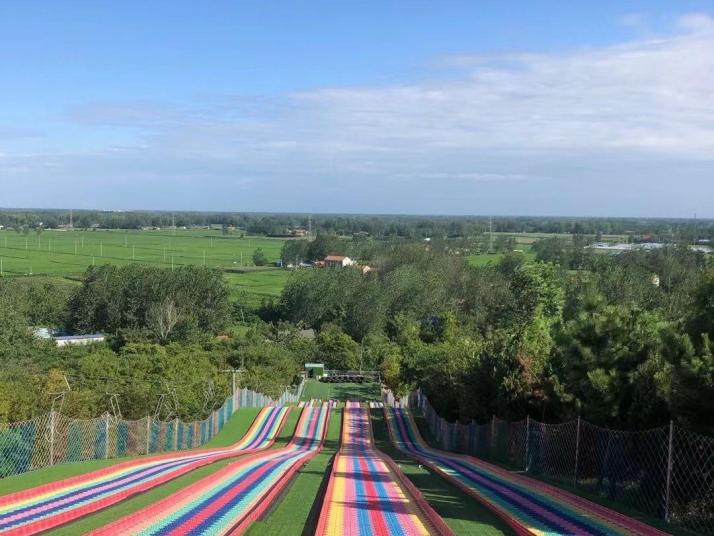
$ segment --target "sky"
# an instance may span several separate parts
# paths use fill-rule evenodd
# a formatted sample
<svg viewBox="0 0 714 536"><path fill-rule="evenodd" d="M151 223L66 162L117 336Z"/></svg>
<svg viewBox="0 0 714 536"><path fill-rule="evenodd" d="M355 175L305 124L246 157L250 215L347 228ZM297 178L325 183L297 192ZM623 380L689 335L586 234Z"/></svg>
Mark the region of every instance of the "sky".
<svg viewBox="0 0 714 536"><path fill-rule="evenodd" d="M336 1L235 1L231 2L2 0L0 4L0 207L368 213L594 216L714 217L714 0L606 0Z"/></svg>

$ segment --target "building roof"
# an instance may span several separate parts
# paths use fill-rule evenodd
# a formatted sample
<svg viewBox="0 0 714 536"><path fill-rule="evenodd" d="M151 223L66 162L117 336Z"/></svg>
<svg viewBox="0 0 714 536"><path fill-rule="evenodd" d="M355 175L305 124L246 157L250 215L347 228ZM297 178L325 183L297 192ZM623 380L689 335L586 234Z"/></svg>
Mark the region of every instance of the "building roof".
<svg viewBox="0 0 714 536"><path fill-rule="evenodd" d="M79 335L59 336L53 338L58 341L81 340L104 340L105 336L102 334L87 334L83 335Z"/></svg>
<svg viewBox="0 0 714 536"><path fill-rule="evenodd" d="M329 255L325 257L324 261L335 261L340 262L348 258L349 257L337 255Z"/></svg>

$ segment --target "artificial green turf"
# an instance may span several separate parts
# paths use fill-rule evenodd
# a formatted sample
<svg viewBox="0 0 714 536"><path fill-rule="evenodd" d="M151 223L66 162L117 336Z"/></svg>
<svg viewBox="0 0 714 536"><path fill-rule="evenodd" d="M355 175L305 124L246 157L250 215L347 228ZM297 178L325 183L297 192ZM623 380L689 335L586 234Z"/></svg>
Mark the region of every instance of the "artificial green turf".
<svg viewBox="0 0 714 536"><path fill-rule="evenodd" d="M51 482L66 479L77 475L96 470L132 459L127 457L105 460L92 460L83 462L69 463L59 465L52 467L46 467L25 473L10 476L0 479L0 495L3 495L30 488Z"/></svg>
<svg viewBox="0 0 714 536"><path fill-rule="evenodd" d="M272 447L273 448L279 448L285 446L293 438L302 409L295 407L293 407L286 418L285 422Z"/></svg>
<svg viewBox="0 0 714 536"><path fill-rule="evenodd" d="M122 502L76 521L62 526L46 533L55 536L74 536L85 533L103 526L143 508L179 491L204 477L209 476L236 459L227 459L202 467L144 493L132 497Z"/></svg>
<svg viewBox="0 0 714 536"><path fill-rule="evenodd" d="M224 426L220 432L200 448L206 448L223 447L232 445L246 433L262 408L239 408L234 411L232 416L225 422Z"/></svg>
<svg viewBox="0 0 714 536"><path fill-rule="evenodd" d="M348 400L365 401L381 399L381 389L379 384L375 382L359 384L355 383L325 383L312 379L307 379L305 385L301 399L306 400L314 399L347 401Z"/></svg>
<svg viewBox="0 0 714 536"><path fill-rule="evenodd" d="M70 536L84 533L105 525L158 501L217 471L229 463L236 461L236 458L230 458L197 469L176 479L119 503L111 507L56 529L47 533L58 536ZM227 446L239 440L246 433L260 408L242 408L236 412L226 424L220 434L215 437L209 442L212 447ZM276 440L276 444L284 444L293 434L299 411L293 410L288 416L281 432Z"/></svg>
<svg viewBox="0 0 714 536"><path fill-rule="evenodd" d="M425 469L417 462L392 446L389 437L386 423L382 409L372 409L371 413L372 423L376 447L389 456L397 463L403 472L421 492L429 503L456 535L477 535L481 536L513 535L514 533L509 527L487 508L480 503L439 476Z"/></svg>
<svg viewBox="0 0 714 536"><path fill-rule="evenodd" d="M11 493L55 481L61 480L137 458L138 457L126 457L106 460L92 460L81 462L63 464L52 467L47 467L21 474L7 477L0 479L0 495ZM206 448L226 446L236 442L249 428L260 408L239 408L231 417L219 433L201 448Z"/></svg>
<svg viewBox="0 0 714 536"><path fill-rule="evenodd" d="M656 527L664 532L680 536L695 536L695 533L687 530L666 525L663 521L646 516L641 513L617 503L613 501L609 501L599 496L585 492L583 489L565 485L560 482L554 482L547 479L540 479L529 474L528 476L551 484L588 499L638 520ZM419 410L412 410L412 414L422 437L426 441L429 446L438 449L440 448L429 429L428 423ZM511 470L511 468L503 466L506 470Z"/></svg>
<svg viewBox="0 0 714 536"><path fill-rule="evenodd" d="M88 532L137 511L170 495L177 492L202 478L209 476L236 459L232 458L214 463L200 468L169 482L126 500L111 507L46 533L55 536L71 536ZM236 442L247 430L252 420L247 418L234 419L244 424L244 428L232 423L233 417L226 425L222 431L227 437L223 439L216 436L213 446L224 446ZM300 412L297 408L291 411L273 447L277 448L286 444L293 436ZM243 409L234 415L247 411Z"/></svg>
<svg viewBox="0 0 714 536"><path fill-rule="evenodd" d="M289 536L310 535L314 534L319 517L323 496L328 483L332 460L339 447L341 428L342 410L334 409L331 414L325 443L322 451L310 460L307 465L298 471L275 506L266 513L263 519L254 523L246 533L250 536Z"/></svg>

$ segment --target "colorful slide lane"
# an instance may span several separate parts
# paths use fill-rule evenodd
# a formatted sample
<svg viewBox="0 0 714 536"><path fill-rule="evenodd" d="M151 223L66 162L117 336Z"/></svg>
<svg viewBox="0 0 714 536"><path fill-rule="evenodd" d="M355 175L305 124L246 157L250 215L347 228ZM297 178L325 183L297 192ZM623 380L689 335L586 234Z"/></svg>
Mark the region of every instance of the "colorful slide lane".
<svg viewBox="0 0 714 536"><path fill-rule="evenodd" d="M391 460L373 447L371 424L367 411L355 402L347 402L343 416L342 443L341 448L335 459L316 534L320 536L383 536L452 535L451 531L423 498L421 494L401 472Z"/></svg>
<svg viewBox="0 0 714 536"><path fill-rule="evenodd" d="M270 506L271 502L285 487L296 471L321 450L329 419L330 409L326 404L319 408L307 407L303 409L293 439L286 447L265 451L247 456L226 466L215 473L154 504L93 532L94 536L139 535L214 535L240 534Z"/></svg>
<svg viewBox="0 0 714 536"><path fill-rule="evenodd" d="M521 475L517 475L496 466L471 457L430 448L423 440L409 411L402 408L385 408L391 438L395 446L480 501L501 517L520 535L555 536L567 535L590 536L666 536L661 531L635 520L560 489Z"/></svg>
<svg viewBox="0 0 714 536"><path fill-rule="evenodd" d="M258 452L271 446L281 429L291 408L287 407L267 407L262 409L243 438L232 446L225 448L194 450L181 453L177 452L142 458L118 464L107 468L0 497L0 535L26 535L35 534L72 521L100 510L180 476L200 467L226 458Z"/></svg>

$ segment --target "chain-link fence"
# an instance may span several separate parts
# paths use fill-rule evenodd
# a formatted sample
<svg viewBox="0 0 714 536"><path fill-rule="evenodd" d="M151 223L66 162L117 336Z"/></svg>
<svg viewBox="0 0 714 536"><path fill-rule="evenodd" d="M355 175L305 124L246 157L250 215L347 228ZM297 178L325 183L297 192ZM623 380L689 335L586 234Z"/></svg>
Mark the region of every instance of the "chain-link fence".
<svg viewBox="0 0 714 536"><path fill-rule="evenodd" d="M161 421L151 416L132 421L115 418L110 412L94 419L75 419L54 411L27 421L0 425L0 478L44 467L70 462L141 455L186 449L201 446L218 433L237 408L244 407L259 407L297 403L298 395L286 391L278 400L247 389L240 389L227 399L221 407L215 410L204 420L187 423L178 420Z"/></svg>
<svg viewBox="0 0 714 536"><path fill-rule="evenodd" d="M490 461L590 494L707 536L714 535L714 438L697 434L673 425L645 431L630 432L605 429L579 419L560 424L545 424L529 418L518 422L503 421L494 416L488 424L448 422L437 414L423 394L417 390L407 399L396 403L420 409L441 449L469 454ZM386 405L395 405L395 398L389 393L384 399Z"/></svg>

